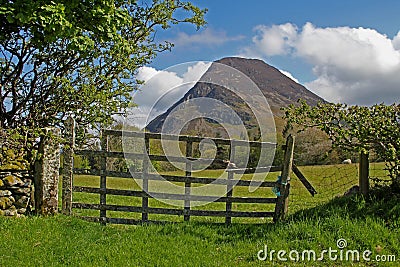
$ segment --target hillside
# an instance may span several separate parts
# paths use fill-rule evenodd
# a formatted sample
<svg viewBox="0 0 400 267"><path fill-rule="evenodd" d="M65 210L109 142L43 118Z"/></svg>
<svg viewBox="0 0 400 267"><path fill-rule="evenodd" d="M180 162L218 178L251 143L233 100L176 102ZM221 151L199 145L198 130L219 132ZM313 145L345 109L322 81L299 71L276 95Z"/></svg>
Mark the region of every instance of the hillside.
<svg viewBox="0 0 400 267"><path fill-rule="evenodd" d="M267 100L274 117L278 133L282 130L283 124L281 108L292 104L297 103L298 99L303 99L309 104L314 105L324 100L283 74L277 69L258 59L249 59L233 57L221 59L215 62L235 68L251 79L259 88ZM203 82L198 82L177 102L165 112L157 117L147 125L147 129L153 132L160 132L162 126L165 119L173 109L187 100L202 97L213 98L229 105L239 116L244 123L249 132L250 136L257 136L257 127L253 113L243 100L233 93L220 86ZM223 130L219 129L211 120L199 119L190 123L184 128L184 132L192 134L207 136L226 135ZM212 65L203 77L212 75L217 69ZM265 107L257 107L260 109L268 109Z"/></svg>

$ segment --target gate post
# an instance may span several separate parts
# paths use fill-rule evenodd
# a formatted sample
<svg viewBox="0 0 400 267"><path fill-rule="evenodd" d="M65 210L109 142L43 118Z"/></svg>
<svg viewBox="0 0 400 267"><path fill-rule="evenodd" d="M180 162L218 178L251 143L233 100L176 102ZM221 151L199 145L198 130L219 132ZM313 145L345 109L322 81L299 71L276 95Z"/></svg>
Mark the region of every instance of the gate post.
<svg viewBox="0 0 400 267"><path fill-rule="evenodd" d="M72 117L68 117L64 123L65 129L65 136L66 142L64 146L63 161L63 169L62 192L62 213L66 215L70 215L72 211L72 196L73 174L74 156L75 136L75 121Z"/></svg>
<svg viewBox="0 0 400 267"><path fill-rule="evenodd" d="M52 215L58 212L58 183L59 179L60 157L59 139L60 137L60 129L56 128L44 128L44 134L41 138L38 153L38 158L35 163L35 176L34 183L35 189L34 193L35 197L35 212L40 215Z"/></svg>
<svg viewBox="0 0 400 267"><path fill-rule="evenodd" d="M288 201L290 186L290 173L292 169L293 162L293 158L294 144L295 136L289 135L286 141L286 149L285 149L283 165L279 187L280 194L277 198L277 202L275 208L274 223L283 218L287 214L288 206Z"/></svg>
<svg viewBox="0 0 400 267"><path fill-rule="evenodd" d="M369 192L369 154L364 152L361 152L360 154L359 173L359 185L360 191L362 195L367 196Z"/></svg>

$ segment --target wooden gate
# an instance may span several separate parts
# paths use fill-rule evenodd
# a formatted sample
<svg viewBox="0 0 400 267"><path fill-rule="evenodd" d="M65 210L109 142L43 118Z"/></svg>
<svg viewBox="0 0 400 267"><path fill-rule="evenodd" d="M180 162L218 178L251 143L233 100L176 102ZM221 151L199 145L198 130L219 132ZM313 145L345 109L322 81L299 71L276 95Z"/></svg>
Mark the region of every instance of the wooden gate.
<svg viewBox="0 0 400 267"><path fill-rule="evenodd" d="M289 194L290 180L289 176L292 166L294 138L289 136L285 147L284 162L283 166L266 166L258 168L226 168L227 174L225 178L193 177L190 164L187 160L207 160L193 157L193 144L201 142L204 138L192 136L183 136L163 135L155 133L131 132L125 132L113 130L106 130L102 132L102 145L99 151L74 149L74 122L70 120L68 137L70 141L69 145L64 149L63 176L63 189L62 208L64 214L78 214L85 210L97 211L98 215L80 216L86 220L104 223L128 224L157 223L168 221L174 215L188 222L193 216L222 217L226 224L230 224L233 217L260 218L270 217L276 221L282 219L287 211L287 202ZM141 171L116 172L107 168L107 159L124 158L124 152L109 151L108 141L111 136L123 136L121 135L139 138L144 138L145 150L141 153L130 153L129 157L141 160ZM150 147L151 140L161 140L178 140L184 144L187 157L169 157L153 154ZM221 138L206 138L211 140L217 145L229 146L230 162L235 162L235 150L239 147L245 145L252 147L273 147L277 144L262 142L222 139ZM167 161L186 162L186 171L181 175L172 173L160 175L149 171L149 165L153 161ZM249 187L250 185L262 188L274 188L275 194L263 197L245 196L236 196L232 193L236 187ZM192 187L211 183L226 187L225 195L217 199L213 196L192 194ZM184 193L179 194L167 192L150 192L148 186L150 181L169 182L181 184L184 188ZM83 156L94 156L100 158L100 165L98 169L73 169L73 158L78 155ZM253 181L242 179L234 179L237 173L267 173L269 172L281 172L280 179L260 181ZM111 188L107 185L110 180L134 178L141 182L141 189L119 189ZM142 200L140 205L108 204L108 198L112 196L126 196ZM99 179L99 186L90 186L74 185L74 175L83 175ZM191 203L195 201L213 201L217 203L223 203L224 209L214 210L200 207L192 208ZM151 206L150 199L176 200L185 202L182 208L162 205ZM76 202L72 195L83 194L98 195L96 203L90 203ZM237 203L257 204L260 210L235 210L232 205ZM140 214L135 218L123 218L113 215L117 212L123 212L129 214ZM148 218L154 214L163 214L163 220Z"/></svg>

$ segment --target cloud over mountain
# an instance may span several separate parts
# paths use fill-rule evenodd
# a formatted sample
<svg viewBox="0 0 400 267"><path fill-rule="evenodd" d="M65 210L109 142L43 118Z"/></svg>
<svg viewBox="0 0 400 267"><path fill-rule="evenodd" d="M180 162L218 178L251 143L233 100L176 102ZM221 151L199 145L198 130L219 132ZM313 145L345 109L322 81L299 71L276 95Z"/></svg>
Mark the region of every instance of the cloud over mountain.
<svg viewBox="0 0 400 267"><path fill-rule="evenodd" d="M143 126L146 124L146 120L150 120L155 116L164 111L181 98L183 94L191 88L201 77L207 70L211 64L206 62L198 62L194 63L186 63L170 67L164 70L157 70L154 68L145 66L140 68L137 73L136 78L145 82L141 87L139 91L135 92L134 97L134 102L139 106L131 109L131 113L134 114L135 121L133 123L139 126Z"/></svg>
<svg viewBox="0 0 400 267"><path fill-rule="evenodd" d="M301 58L313 65L313 72L317 78L305 84L311 90L327 100L337 102L345 102L351 104L372 104L381 102L392 103L400 100L400 50L400 33L392 39L372 29L343 27L329 28L319 28L308 22L300 29L295 25L287 23L281 25L263 26L256 26L252 46L245 48L244 52L251 56L265 57L289 55Z"/></svg>

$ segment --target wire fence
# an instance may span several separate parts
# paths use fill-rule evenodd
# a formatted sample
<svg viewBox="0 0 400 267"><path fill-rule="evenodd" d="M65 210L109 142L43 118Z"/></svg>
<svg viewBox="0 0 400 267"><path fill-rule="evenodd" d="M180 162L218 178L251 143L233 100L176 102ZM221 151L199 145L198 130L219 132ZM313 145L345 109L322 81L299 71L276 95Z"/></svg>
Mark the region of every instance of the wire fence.
<svg viewBox="0 0 400 267"><path fill-rule="evenodd" d="M289 212L293 213L300 210L314 207L327 202L335 198L359 192L360 162L343 161L345 163L339 164L304 166L299 166L300 170L316 191L317 193L313 196L295 175L292 175L291 184L291 190L289 200ZM390 182L389 174L385 167L385 163L380 160L373 151L371 151L369 157L369 181L370 187L378 186Z"/></svg>
<svg viewBox="0 0 400 267"><path fill-rule="evenodd" d="M292 175L291 184L291 190L289 200L289 211L290 213L307 208L311 208L315 206L326 202L336 197L342 196L354 186L358 185L358 163L354 164L346 164L311 166L300 166L299 168L307 179L315 189L317 193L312 196L308 190L307 190L296 176Z"/></svg>

